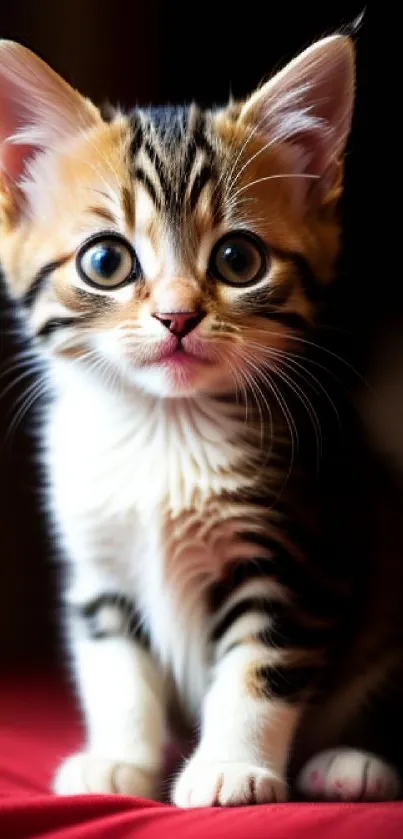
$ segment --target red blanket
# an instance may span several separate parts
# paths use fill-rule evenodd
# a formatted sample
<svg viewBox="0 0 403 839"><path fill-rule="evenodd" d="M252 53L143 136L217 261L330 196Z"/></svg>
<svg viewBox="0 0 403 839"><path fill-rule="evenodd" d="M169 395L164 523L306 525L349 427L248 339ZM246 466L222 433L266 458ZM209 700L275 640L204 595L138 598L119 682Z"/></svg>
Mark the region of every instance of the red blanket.
<svg viewBox="0 0 403 839"><path fill-rule="evenodd" d="M287 804L228 809L193 810L179 810L169 806L119 796L83 796L72 798L57 798L48 793L50 779L60 759L78 746L82 735L78 717L71 695L62 681L37 674L24 676L3 678L0 684L0 839L119 839L238 839L356 839L403 839L403 803L383 804Z"/></svg>

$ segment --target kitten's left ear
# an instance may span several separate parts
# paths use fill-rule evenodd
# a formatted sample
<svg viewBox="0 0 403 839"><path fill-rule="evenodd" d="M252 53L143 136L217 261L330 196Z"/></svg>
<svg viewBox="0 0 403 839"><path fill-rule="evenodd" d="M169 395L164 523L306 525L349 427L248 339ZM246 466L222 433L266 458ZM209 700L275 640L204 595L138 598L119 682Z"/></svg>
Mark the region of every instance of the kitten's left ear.
<svg viewBox="0 0 403 839"><path fill-rule="evenodd" d="M0 173L10 189L17 186L22 176L26 174L28 165L38 152L56 150L68 139L89 128L100 120L99 112L94 105L82 96L66 82L44 62L29 50L14 42L3 40L0 43Z"/></svg>
<svg viewBox="0 0 403 839"><path fill-rule="evenodd" d="M305 183L309 188L309 178L317 178L323 193L331 188L337 177L340 162L350 129L354 102L355 72L354 48L351 40L344 36L334 36L321 40L306 50L247 100L241 109L239 118L252 126L267 139L268 144L285 144L291 153L292 172L307 176Z"/></svg>

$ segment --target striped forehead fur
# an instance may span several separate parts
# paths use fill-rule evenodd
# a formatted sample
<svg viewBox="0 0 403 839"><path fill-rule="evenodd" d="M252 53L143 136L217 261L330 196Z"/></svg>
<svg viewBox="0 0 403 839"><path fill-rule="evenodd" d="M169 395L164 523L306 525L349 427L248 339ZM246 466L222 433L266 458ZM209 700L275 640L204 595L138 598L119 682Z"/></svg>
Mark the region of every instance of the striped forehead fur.
<svg viewBox="0 0 403 839"><path fill-rule="evenodd" d="M212 124L212 113L201 111L195 104L187 107L166 107L137 110L130 115L132 138L130 149L135 179L140 180L158 209L163 208L173 222L178 222L185 216L188 210L194 210L203 190L208 183L214 187L211 211L214 223L218 223L222 197L219 187L219 173L221 180L226 160L225 150L219 144L217 135Z"/></svg>

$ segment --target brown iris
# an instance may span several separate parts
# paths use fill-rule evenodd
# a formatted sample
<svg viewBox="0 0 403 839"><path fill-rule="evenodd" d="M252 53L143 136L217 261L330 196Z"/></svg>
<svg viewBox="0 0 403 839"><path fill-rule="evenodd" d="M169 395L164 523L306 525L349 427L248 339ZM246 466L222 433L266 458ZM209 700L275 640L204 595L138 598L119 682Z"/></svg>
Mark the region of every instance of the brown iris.
<svg viewBox="0 0 403 839"><path fill-rule="evenodd" d="M246 231L237 231L227 234L216 243L211 254L209 264L209 271L210 275L231 286L246 286L258 282L268 270L268 254L264 243L256 236Z"/></svg>

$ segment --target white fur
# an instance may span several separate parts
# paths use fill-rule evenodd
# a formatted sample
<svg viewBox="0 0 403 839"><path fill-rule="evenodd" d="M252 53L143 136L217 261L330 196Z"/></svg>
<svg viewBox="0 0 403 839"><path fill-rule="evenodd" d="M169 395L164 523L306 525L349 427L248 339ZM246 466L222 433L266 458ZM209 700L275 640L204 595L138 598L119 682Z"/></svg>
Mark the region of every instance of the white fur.
<svg viewBox="0 0 403 839"><path fill-rule="evenodd" d="M114 761L99 754L88 751L76 753L65 760L59 768L54 779L53 789L59 795L94 794L110 794L115 793L150 798L155 797L158 786L155 776L142 770L132 763L125 763Z"/></svg>
<svg viewBox="0 0 403 839"><path fill-rule="evenodd" d="M240 471L244 455L237 443L237 433L243 433L243 422L231 416L227 405L220 406L220 416L214 417L212 400L160 400L138 393L135 399L99 388L86 377L75 374L65 386L53 409L50 427L50 454L56 517L61 523L67 555L76 561L70 599L79 603L106 591L119 589L139 602L156 651L164 666L172 670L185 694L192 697L192 704L199 704L205 677L200 663L205 652L202 641L207 629L202 592L220 574L220 564L226 560L224 538L220 555L213 554L203 533L203 506L212 494L238 489L245 480ZM188 532L181 532L181 541L173 540L169 554L176 552L175 563L164 552L166 519L174 521L183 511L189 511ZM193 523L190 514L195 509L201 511ZM225 520L220 525L225 536Z"/></svg>
<svg viewBox="0 0 403 839"><path fill-rule="evenodd" d="M77 639L75 646L75 660L84 708L88 722L88 748L95 753L119 762L132 762L147 772L159 771L162 761L162 750L165 740L164 680L161 673L148 655L140 648L135 648L128 639L110 637L98 643L85 638ZM100 690L100 684L108 686Z"/></svg>
<svg viewBox="0 0 403 839"><path fill-rule="evenodd" d="M401 789L400 777L395 769L383 760L370 753L348 748L326 750L316 755L308 762L299 775L298 784L300 791L306 796L317 799L321 798L329 800L356 801L370 801L393 800L397 798Z"/></svg>
<svg viewBox="0 0 403 839"><path fill-rule="evenodd" d="M210 806L216 803L233 805L266 801L284 800L286 794L284 775L285 763L288 756L287 744L291 741L300 713L298 706L281 702L268 702L265 698L254 699L245 688L245 673L252 660L256 661L256 651L243 644L229 652L216 669L211 687L204 700L202 728L200 744L179 778L174 790L173 799L178 806ZM261 649L258 654L263 664L267 663L268 651Z"/></svg>
<svg viewBox="0 0 403 839"><path fill-rule="evenodd" d="M126 767L122 777L137 777L136 771L159 774L163 736L163 717L171 676L186 705L197 714L211 682L213 662L207 636L211 627L205 600L206 589L219 577L224 563L236 555L235 526L221 502L205 518L203 511L214 495L248 486L244 459L252 458L252 448L245 441L244 417L227 404L202 395L191 399L160 399L135 391L109 390L76 366L62 365L57 371L58 395L50 414L48 454L53 482L52 499L66 554L72 562L68 598L73 605L83 605L106 591L119 591L136 600L159 668L127 637L90 641L79 633L71 642L87 726L88 752L71 760L58 773L54 788L59 792L92 791L99 780L96 757L102 762L102 785L116 783L116 765ZM202 739L203 759L216 759L211 746L224 759L237 759L269 768L270 784L263 787L268 798L279 796L289 731L277 715L297 717L298 712L272 706L273 716L267 719L268 702L249 699L242 685L246 667L255 653L247 647L240 658L232 652L221 663L205 705L205 733ZM244 591L277 600L284 595L275 581L254 581ZM231 629L234 641L242 628L250 632L264 627L264 619L252 614L237 621ZM251 525L250 506L236 508L237 528L244 529ZM276 748L277 721L283 748ZM176 794L178 802L184 801L189 792ZM273 734L260 740L269 724Z"/></svg>

